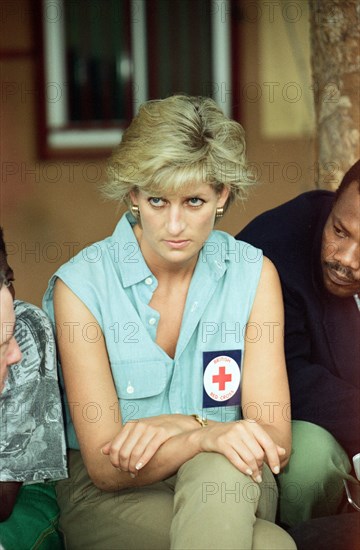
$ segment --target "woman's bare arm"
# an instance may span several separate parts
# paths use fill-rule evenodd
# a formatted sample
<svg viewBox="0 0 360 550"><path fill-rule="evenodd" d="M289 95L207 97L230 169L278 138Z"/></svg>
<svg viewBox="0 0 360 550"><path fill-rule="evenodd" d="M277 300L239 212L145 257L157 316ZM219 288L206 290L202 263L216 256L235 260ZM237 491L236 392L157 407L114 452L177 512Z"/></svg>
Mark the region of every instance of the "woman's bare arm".
<svg viewBox="0 0 360 550"><path fill-rule="evenodd" d="M58 342L67 395L74 424L85 464L94 483L103 490L115 490L137 485L146 485L165 478L175 473L183 463L202 451L218 452L225 455L239 469L257 479L259 472L252 448L258 445L272 458L275 469L282 452L276 444L282 444L287 439L279 436L282 432L276 420L276 429L272 430L271 422L255 424L244 421L224 424L214 422L207 428L201 429L193 418L182 415L163 415L122 425L117 396L112 376L104 338L98 325L100 337L89 341L82 338L82 328L89 323L95 326L96 321L90 312L62 281L58 280L55 287L54 299L56 323L59 328ZM142 448L150 450L144 463L140 465L136 457L140 456ZM73 322L79 330L69 338L68 328ZM255 303L251 319L258 319ZM250 365L251 354L247 353L244 360ZM94 419L89 415L93 403ZM261 394L255 392L254 397L259 400ZM244 377L248 370L244 366ZM272 437L278 438L274 444ZM259 301L258 292L255 302Z"/></svg>
<svg viewBox="0 0 360 550"><path fill-rule="evenodd" d="M290 396L287 377L284 350L284 317L282 296L279 278L275 268L269 259L264 258L263 268L254 303L247 327L246 336L242 384L242 404L243 416L250 421L254 421L264 428L276 444L286 449L286 453L281 458L281 467L285 466L290 456L291 448L291 433Z"/></svg>
<svg viewBox="0 0 360 550"><path fill-rule="evenodd" d="M247 328L242 389L244 420L236 423L223 423L210 422L210 426L200 432L176 436L155 450L139 436L143 422L156 423L160 417L140 420L138 426L132 426L105 447L114 466L138 474L136 466L140 463L142 482L147 478L148 469L156 465L162 470L162 457L166 458L168 449L172 448L174 453L186 441L188 451L194 445L191 455L204 451L218 452L225 455L234 465L257 481L261 480L261 469L264 459L276 474L285 465L289 457L291 445L289 393L285 365L283 342L283 327L284 323L281 290L277 273L271 262L265 258L259 285ZM142 469L144 463L150 466Z"/></svg>
<svg viewBox="0 0 360 550"><path fill-rule="evenodd" d="M85 465L94 483L104 489L113 490L130 486L134 484L127 471L121 472L112 465L108 457L101 450L109 442L119 437L123 428L118 398L112 376L104 338L100 327L91 313L83 303L59 278L55 284L54 303L58 346L69 407ZM155 425L156 450L169 438L186 431L199 428L194 418L182 415L163 415L154 418L152 422L147 422L148 429L144 437L148 437ZM164 467L153 472L151 467L147 469L146 483L151 483L173 474L181 464L193 456L191 451L180 448L183 443L175 441L176 453L172 450L163 458L159 458ZM83 337L85 326L97 327L98 337L89 339ZM148 420L144 419L142 426Z"/></svg>

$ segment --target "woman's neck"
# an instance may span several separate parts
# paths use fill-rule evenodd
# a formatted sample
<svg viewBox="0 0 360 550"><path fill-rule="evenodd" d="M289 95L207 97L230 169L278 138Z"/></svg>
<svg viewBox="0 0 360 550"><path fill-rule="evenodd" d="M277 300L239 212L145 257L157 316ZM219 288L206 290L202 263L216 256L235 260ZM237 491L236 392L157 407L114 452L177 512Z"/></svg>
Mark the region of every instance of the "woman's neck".
<svg viewBox="0 0 360 550"><path fill-rule="evenodd" d="M149 268L160 284L165 285L169 285L179 283L183 284L186 280L190 281L195 269L198 259L198 255L191 257L184 263L168 261L155 253L151 248L147 247L142 238L142 230L137 224L134 228L134 232L138 242L145 261Z"/></svg>

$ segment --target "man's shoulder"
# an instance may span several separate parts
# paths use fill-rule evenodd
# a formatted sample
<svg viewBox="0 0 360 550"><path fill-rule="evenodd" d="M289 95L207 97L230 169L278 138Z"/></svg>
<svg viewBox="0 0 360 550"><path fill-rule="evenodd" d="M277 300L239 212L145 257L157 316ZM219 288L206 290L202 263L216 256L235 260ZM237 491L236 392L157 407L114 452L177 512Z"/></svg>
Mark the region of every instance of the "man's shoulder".
<svg viewBox="0 0 360 550"><path fill-rule="evenodd" d="M305 239L313 233L320 222L329 213L333 201L334 193L326 190L314 190L302 194L285 203L278 206L259 215L244 228L236 237L263 249L266 244L276 243L279 244L279 238L283 244L287 243L294 245L294 240L297 241L303 237Z"/></svg>
<svg viewBox="0 0 360 550"><path fill-rule="evenodd" d="M56 349L54 336L51 323L45 312L37 306L23 301L15 300L14 305L16 317L15 332L14 334L22 353L22 358L20 362L13 365L9 370L9 374L5 385L4 394L12 388L18 388L32 383L37 384L40 379L57 379L56 364Z"/></svg>
<svg viewBox="0 0 360 550"><path fill-rule="evenodd" d="M51 322L46 313L40 308L33 304L19 300L15 300L14 305L14 309L16 317L15 335L20 347L21 348L25 340L25 346L30 345L30 340L33 345L40 345L39 342L42 338L42 345L49 342L49 339L53 340L52 336L53 334Z"/></svg>
<svg viewBox="0 0 360 550"><path fill-rule="evenodd" d="M276 215L283 217L287 212L290 216L297 213L311 217L324 210L325 209L331 208L334 199L335 193L331 191L322 189L317 189L303 193L271 210L268 211L269 215L272 211Z"/></svg>
<svg viewBox="0 0 360 550"><path fill-rule="evenodd" d="M26 319L30 322L34 319L40 319L46 324L50 324L50 321L46 313L39 307L31 303L16 299L14 302L14 308L16 316L17 321L20 320Z"/></svg>

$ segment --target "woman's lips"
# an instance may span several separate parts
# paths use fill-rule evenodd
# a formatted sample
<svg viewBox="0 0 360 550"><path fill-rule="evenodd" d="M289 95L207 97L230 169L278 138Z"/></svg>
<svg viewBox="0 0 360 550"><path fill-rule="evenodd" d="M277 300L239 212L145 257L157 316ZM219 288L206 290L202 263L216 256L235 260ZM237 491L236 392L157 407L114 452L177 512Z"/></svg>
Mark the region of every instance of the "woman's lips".
<svg viewBox="0 0 360 550"><path fill-rule="evenodd" d="M170 248L177 249L181 249L186 247L190 242L189 240L165 240L165 242Z"/></svg>

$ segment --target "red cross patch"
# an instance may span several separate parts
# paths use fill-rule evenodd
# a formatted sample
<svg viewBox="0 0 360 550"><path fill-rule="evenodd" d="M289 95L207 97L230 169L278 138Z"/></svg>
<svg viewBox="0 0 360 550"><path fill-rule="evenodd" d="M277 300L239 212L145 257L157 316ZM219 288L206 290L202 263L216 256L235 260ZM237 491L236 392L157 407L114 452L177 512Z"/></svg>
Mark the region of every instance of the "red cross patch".
<svg viewBox="0 0 360 550"><path fill-rule="evenodd" d="M228 355L220 355L213 357L204 367L204 372L203 379L204 387L207 397L204 401L204 406L211 406L211 402L226 402L226 405L235 395L238 399L240 384L240 368L238 362L232 357Z"/></svg>

